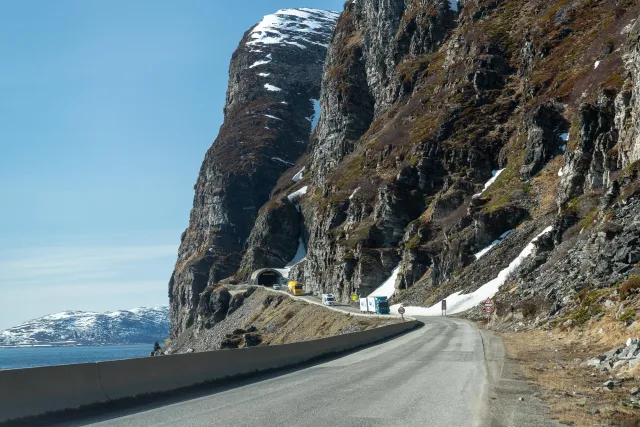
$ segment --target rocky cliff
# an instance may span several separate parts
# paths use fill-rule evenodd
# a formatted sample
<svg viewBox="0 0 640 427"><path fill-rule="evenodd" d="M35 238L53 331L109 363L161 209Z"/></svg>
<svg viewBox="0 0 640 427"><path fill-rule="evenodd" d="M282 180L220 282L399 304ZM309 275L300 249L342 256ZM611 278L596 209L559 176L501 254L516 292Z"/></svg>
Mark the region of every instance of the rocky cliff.
<svg viewBox="0 0 640 427"><path fill-rule="evenodd" d="M210 282L234 274L236 280L246 279L252 270L263 267L284 267L301 244L307 256L291 268L290 276L302 281L310 291L333 293L344 302L352 292L367 296L396 271L394 301L425 308L448 296L463 310L474 306L478 297L498 295L504 306L514 305L519 310L533 303L546 320L558 314L584 286L615 286L635 274L637 218L636 212L640 150L638 110L639 91L640 3L634 0L465 0L349 0L339 18L327 54L320 97L322 115L305 151L270 189L271 198L249 224L250 236L241 235L246 246L219 256L242 258L242 269L232 268L206 278Z"/></svg>
<svg viewBox="0 0 640 427"><path fill-rule="evenodd" d="M246 32L231 60L226 104L224 110L224 122L217 137L205 157L195 187L194 201L188 229L183 233L175 269L169 284L172 326L171 333L174 337L192 323L200 294L208 284L213 284L234 274L239 268L245 245L262 205L269 200L271 191L284 171L291 167L306 150L316 109L314 101L319 99L322 71L328 45L338 13L307 9L285 9L265 17L261 22ZM298 246L296 237L289 251L285 249L283 256L292 258Z"/></svg>

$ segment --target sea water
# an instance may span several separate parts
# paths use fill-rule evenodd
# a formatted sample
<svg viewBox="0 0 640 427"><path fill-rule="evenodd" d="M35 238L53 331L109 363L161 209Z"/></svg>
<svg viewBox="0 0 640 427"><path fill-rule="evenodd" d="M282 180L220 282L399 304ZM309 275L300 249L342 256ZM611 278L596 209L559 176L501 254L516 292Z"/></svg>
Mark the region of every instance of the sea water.
<svg viewBox="0 0 640 427"><path fill-rule="evenodd" d="M144 357L148 356L153 349L153 344L139 344L135 345L101 346L48 347L32 347L10 348L0 348L0 370L33 367L83 363L114 360Z"/></svg>

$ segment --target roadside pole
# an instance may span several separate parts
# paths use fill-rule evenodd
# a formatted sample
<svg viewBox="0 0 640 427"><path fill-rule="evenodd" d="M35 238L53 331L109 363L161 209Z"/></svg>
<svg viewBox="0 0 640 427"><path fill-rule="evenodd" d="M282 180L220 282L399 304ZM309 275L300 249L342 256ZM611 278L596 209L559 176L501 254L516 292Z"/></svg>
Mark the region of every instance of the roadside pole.
<svg viewBox="0 0 640 427"><path fill-rule="evenodd" d="M446 315L447 308L446 299L443 299L441 305L442 315L446 317L447 313Z"/></svg>
<svg viewBox="0 0 640 427"><path fill-rule="evenodd" d="M404 317L405 309L402 305L398 308L398 312L401 316L402 321L404 322Z"/></svg>

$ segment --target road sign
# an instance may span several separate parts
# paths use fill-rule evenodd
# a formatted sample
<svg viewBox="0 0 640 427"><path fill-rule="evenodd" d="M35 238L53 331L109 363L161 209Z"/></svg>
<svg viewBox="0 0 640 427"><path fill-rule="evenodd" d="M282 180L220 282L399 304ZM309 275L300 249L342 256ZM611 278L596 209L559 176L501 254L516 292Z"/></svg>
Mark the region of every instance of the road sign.
<svg viewBox="0 0 640 427"><path fill-rule="evenodd" d="M403 315L405 312L405 308L402 306L401 305L398 309L398 313L401 315Z"/></svg>
<svg viewBox="0 0 640 427"><path fill-rule="evenodd" d="M493 301L490 299L492 298L487 298L484 303L484 306L483 311L487 313L487 314L491 314L493 311Z"/></svg>
<svg viewBox="0 0 640 427"><path fill-rule="evenodd" d="M356 293L352 293L351 298L353 302L354 300L354 302L358 300L358 297Z"/></svg>
<svg viewBox="0 0 640 427"><path fill-rule="evenodd" d="M446 299L443 299L442 302L442 308L440 309L445 310L447 309L447 306Z"/></svg>

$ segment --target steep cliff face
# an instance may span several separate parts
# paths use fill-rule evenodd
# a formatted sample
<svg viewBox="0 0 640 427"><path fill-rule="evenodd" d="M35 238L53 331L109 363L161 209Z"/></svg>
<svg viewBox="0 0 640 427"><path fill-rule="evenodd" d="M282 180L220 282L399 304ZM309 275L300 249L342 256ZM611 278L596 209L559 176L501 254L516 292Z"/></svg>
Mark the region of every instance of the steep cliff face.
<svg viewBox="0 0 640 427"><path fill-rule="evenodd" d="M208 284L213 284L234 274L239 267L244 247L257 216L259 208L269 199L270 193L282 173L293 165L306 148L315 111L313 101L319 99L321 78L326 52L338 13L307 9L285 9L266 17L245 34L231 61L224 122L215 141L207 153L198 177L189 226L182 236L176 266L169 285L172 325L171 333L174 337L192 322L200 294Z"/></svg>
<svg viewBox="0 0 640 427"><path fill-rule="evenodd" d="M634 271L635 252L613 253L616 245L635 245L637 220L629 206L636 206L640 149L638 74L640 70L640 4L634 0L465 0L349 0L339 19L327 55L320 98L322 114L304 155L276 181L270 181L270 198L252 218L233 254L235 263L210 263L231 266L224 274L206 277L209 283L235 273L236 280L245 280L254 268L286 266L296 253L306 255L290 269L290 277L303 281L308 291L331 292L345 302L353 292L365 297L390 277L395 277L394 301L427 307L445 297L470 295L487 284L503 303L533 300L553 314L562 309L565 296L580 291L580 281L606 279L606 285L623 280ZM581 257L581 264L567 264L566 253ZM242 251L242 269L234 269ZM583 274L575 273L579 268L592 270Z"/></svg>
<svg viewBox="0 0 640 427"><path fill-rule="evenodd" d="M290 273L313 291L331 291L345 301L352 292L367 296L398 268L395 299L424 305L456 291L473 291L507 266L540 230L555 223L554 242L560 245L564 231L589 216L598 203L615 203L618 173L637 159L636 100L637 37L634 23L640 11L636 2L586 1L526 2L514 0L492 1L471 0L458 4L436 1L359 1L346 3L328 53L321 98L322 113L307 159L297 167L307 166L307 193L299 201L307 255ZM501 249L486 257L476 254L499 245ZM287 177L283 177L276 198L282 198ZM286 240L296 239L293 235L276 234ZM279 209L274 203L265 210Z"/></svg>
<svg viewBox="0 0 640 427"><path fill-rule="evenodd" d="M412 67L412 59L436 50L454 26L457 13L451 9L448 0L416 1L393 0L389 1L364 0L359 2L347 2L337 26L333 43L329 48L321 102L323 111L314 140L312 156L313 183L321 186L326 180L327 174L335 170L338 164L355 149L355 144L370 127L373 119L383 113L401 96L411 92L418 79L421 69Z"/></svg>

